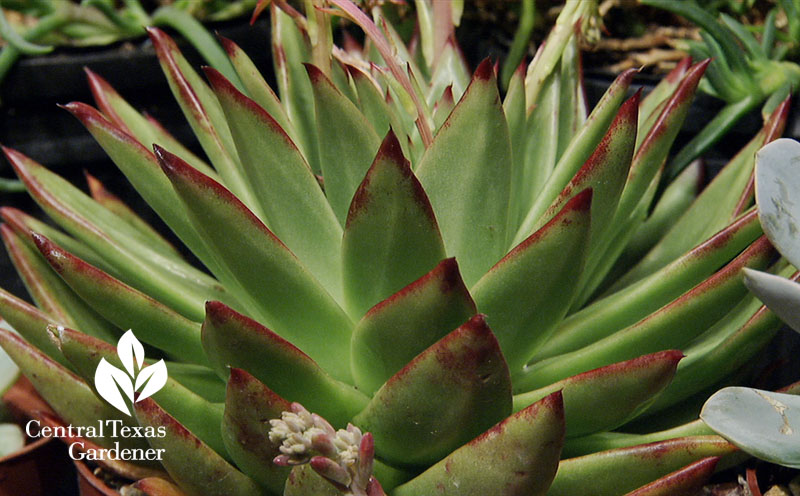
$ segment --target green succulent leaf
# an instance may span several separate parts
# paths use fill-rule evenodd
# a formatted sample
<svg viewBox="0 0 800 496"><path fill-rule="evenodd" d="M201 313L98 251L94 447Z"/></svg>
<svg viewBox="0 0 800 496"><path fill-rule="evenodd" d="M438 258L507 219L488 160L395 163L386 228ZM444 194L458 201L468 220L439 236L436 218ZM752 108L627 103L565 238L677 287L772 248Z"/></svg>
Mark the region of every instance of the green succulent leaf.
<svg viewBox="0 0 800 496"><path fill-rule="evenodd" d="M628 493L624 496L669 496L677 494L692 494L702 490L703 486L713 474L720 457L707 457L668 474L642 487Z"/></svg>
<svg viewBox="0 0 800 496"><path fill-rule="evenodd" d="M87 77L95 102L105 117L120 129L137 140L144 148L148 149L155 143L181 157L199 170L209 175L217 174L209 165L186 148L163 128L160 124L151 117L143 116L117 93L109 83L97 74L86 68ZM65 107L74 113L75 104L70 104ZM81 115L75 114L79 119L84 120Z"/></svg>
<svg viewBox="0 0 800 496"><path fill-rule="evenodd" d="M640 320L668 303L701 282L737 255L762 234L755 210L742 217L664 268L645 278L595 302L562 320L553 335L533 357L538 360L577 349L586 346Z"/></svg>
<svg viewBox="0 0 800 496"><path fill-rule="evenodd" d="M67 360L62 355L46 330L49 325L58 325L53 317L6 291L0 288L0 316L31 345L44 354L50 359L67 368L71 366Z"/></svg>
<svg viewBox="0 0 800 496"><path fill-rule="evenodd" d="M567 429L566 433L567 437L576 437L606 430L610 431L622 425L636 416L649 406L671 381L683 355L680 351L672 350L643 356L583 373L554 383L540 389L514 396L514 410L517 411L556 391L562 391Z"/></svg>
<svg viewBox="0 0 800 496"><path fill-rule="evenodd" d="M800 263L800 241L798 243L797 222L800 217L800 206L796 205L795 194L797 184L796 161L800 155L800 143L789 139L778 139L759 150L756 156L756 196L760 218L765 232L781 254L797 267Z"/></svg>
<svg viewBox="0 0 800 496"><path fill-rule="evenodd" d="M721 318L747 293L742 283L744 267L765 268L774 251L767 239L762 236L733 261L712 276L652 314L632 325L590 345L572 352L547 359L529 366L515 378L515 389L522 391L543 386L581 372L641 355L667 349L679 349L696 337Z"/></svg>
<svg viewBox="0 0 800 496"><path fill-rule="evenodd" d="M428 273L372 308L354 328L351 347L353 376L359 389L367 393L373 393L387 380L420 353L476 314L476 307L461 278L456 261L452 258L444 260Z"/></svg>
<svg viewBox="0 0 800 496"><path fill-rule="evenodd" d="M481 496L488 494L503 496L542 496L549 494L548 489L558 467L565 426L562 400L560 392L556 392L509 417L452 453L409 482L395 489L393 496L426 496L430 495Z"/></svg>
<svg viewBox="0 0 800 496"><path fill-rule="evenodd" d="M125 284L74 256L43 236L34 233L34 240L39 250L53 269L73 291L98 313L121 329L135 329L137 337L175 357L197 364L204 364L208 363L200 341L200 325L187 319L159 302ZM92 330L87 328L86 333L92 335ZM104 341L114 343L116 339L110 340ZM119 337L117 332L114 337Z"/></svg>
<svg viewBox="0 0 800 496"><path fill-rule="evenodd" d="M392 125L397 132L403 128L396 127L392 121L397 118L393 114L378 84L371 76L354 66L349 65L345 66L356 89L358 108L370 123L378 136L385 136ZM409 156L408 151L404 147L404 155Z"/></svg>
<svg viewBox="0 0 800 496"><path fill-rule="evenodd" d="M120 334L118 330L90 307L61 280L34 246L30 244L29 234L24 238L10 229L7 225L0 225L0 234L13 263L36 304L61 324L83 327L87 332L107 341L114 342Z"/></svg>
<svg viewBox="0 0 800 496"><path fill-rule="evenodd" d="M456 448L509 414L511 410L511 379L498 343L482 316L477 315L420 354L387 381L376 393L365 409L354 418L354 423L374 436L377 457L399 465L421 465L436 462Z"/></svg>
<svg viewBox="0 0 800 496"><path fill-rule="evenodd" d="M155 428L162 427L166 429L166 436L149 438L148 441L154 449L164 449L162 464L175 482L190 495L219 496L227 496L234 494L244 496L263 496L263 491L255 482L232 466L179 422L160 407L153 398L147 398L135 404L135 415L140 425Z"/></svg>
<svg viewBox="0 0 800 496"><path fill-rule="evenodd" d="M76 426L97 426L98 420L121 420L124 426L136 425L130 418L98 398L86 382L36 349L16 334L6 329L0 328L0 345L18 366L20 370L31 382L37 391L65 423ZM142 449L148 446L142 438L124 438L98 437L89 439L104 447L112 447L115 441L119 441L121 447Z"/></svg>
<svg viewBox="0 0 800 496"><path fill-rule="evenodd" d="M512 244L517 244L530 235L537 223L541 223L543 215L563 191L565 187L595 151L605 135L618 112L633 78L635 71L629 70L618 76L609 88L579 131L575 135L563 154L558 161L532 206L525 216L523 221L517 231Z"/></svg>
<svg viewBox="0 0 800 496"><path fill-rule="evenodd" d="M736 217L740 197L750 182L755 162L755 152L765 144L777 138L782 132L787 118L788 102L784 102L772 115L759 134L744 147L723 169L706 188L688 210L641 261L615 284L612 289L618 289L656 271L679 256L687 250L723 227Z"/></svg>
<svg viewBox="0 0 800 496"><path fill-rule="evenodd" d="M793 395L740 387L728 387L717 392L706 402L701 413L702 420L714 430L748 453L770 462L794 468L800 468L800 404L800 397Z"/></svg>
<svg viewBox="0 0 800 496"><path fill-rule="evenodd" d="M430 203L419 182L414 175L394 133L390 131L383 142L374 161L353 197L348 214L342 245L345 298L350 314L359 319L369 309L428 272L445 256L444 244Z"/></svg>
<svg viewBox="0 0 800 496"><path fill-rule="evenodd" d="M656 110L663 105L673 94L683 79L692 63L691 57L687 56L682 59L678 63L668 74L661 79L658 83L642 100L640 107L640 117L639 122L641 126L653 119L655 113L660 111ZM637 134L639 143L646 135L641 132Z"/></svg>
<svg viewBox="0 0 800 496"><path fill-rule="evenodd" d="M210 360L221 377L228 378L228 366L247 370L276 393L290 400L299 402L324 416L335 425L343 425L366 404L367 398L351 386L337 381L305 354L293 345L257 322L236 312L219 302L208 302L206 308L206 319L203 325L202 336L203 343Z"/></svg>
<svg viewBox="0 0 800 496"><path fill-rule="evenodd" d="M344 225L351 200L371 163L380 144L380 139L367 119L351 101L339 91L329 79L315 66L309 64L306 67L313 91L316 111L317 133L319 141L321 165L328 200L340 223ZM359 132L347 133L340 132L342 128L359 130Z"/></svg>
<svg viewBox="0 0 800 496"><path fill-rule="evenodd" d="M280 454L279 449L270 442L268 435L268 419L281 419L281 412L290 410L290 403L279 396L243 369L231 368L227 388L224 414L222 422L222 437L228 451L238 467L246 474L276 494L282 493L289 469L273 464L273 459Z"/></svg>
<svg viewBox="0 0 800 496"><path fill-rule="evenodd" d="M478 281L472 291L480 311L486 315L500 342L510 369L515 373L524 366L537 347L546 341L554 328L565 316L577 289L575 282L582 273L587 254L590 231L590 210L593 203L593 193L591 189L585 189L568 201L560 212L548 223L509 253Z"/></svg>
<svg viewBox="0 0 800 496"><path fill-rule="evenodd" d="M251 98L272 117L277 124L296 142L296 137L294 129L280 100L267 83L253 62L247 55L236 43L222 36L218 36L219 40L231 61L246 90L246 94Z"/></svg>
<svg viewBox="0 0 800 496"><path fill-rule="evenodd" d="M216 70L207 67L206 73L225 113L241 160L243 172L249 183L259 194L256 199L263 214L262 219L267 226L304 264L333 295L339 295L341 282L340 250L342 230L315 177L299 150L274 118L255 102L240 92Z"/></svg>
<svg viewBox="0 0 800 496"><path fill-rule="evenodd" d="M234 142L222 108L211 90L185 59L172 39L159 29L150 27L148 31L150 38L173 93L202 147L227 187L232 191L251 209L259 213L254 193L244 176Z"/></svg>
<svg viewBox="0 0 800 496"><path fill-rule="evenodd" d="M505 253L512 160L510 136L500 100L493 70L490 62L486 59L476 71L468 89L436 136L433 143L426 151L417 168L417 175L429 197L438 221L448 254L457 257L467 286L473 284ZM461 199L454 203L453 198Z"/></svg>
<svg viewBox="0 0 800 496"><path fill-rule="evenodd" d="M352 323L345 313L319 283L275 235L227 189L197 171L177 157L161 149L155 148L162 166L186 207L195 228L206 236L207 245L247 292L251 299L249 303L270 328L293 343L318 362L336 378L350 380L349 342Z"/></svg>
<svg viewBox="0 0 800 496"><path fill-rule="evenodd" d="M198 321L202 320L202 304L208 298L228 300L224 291L217 282L205 274L183 262L168 258L149 248L149 242L131 227L66 181L17 151L5 149L6 155L34 198L59 225L79 240L87 244L123 277L124 282L158 299L183 315Z"/></svg>
<svg viewBox="0 0 800 496"><path fill-rule="evenodd" d="M708 457L722 457L736 451L736 447L717 436L696 436L673 439L665 441L606 451L561 461L557 475L546 495L551 496L570 496L581 493L585 490L587 481L591 481L593 496L615 496L633 490L689 464Z"/></svg>

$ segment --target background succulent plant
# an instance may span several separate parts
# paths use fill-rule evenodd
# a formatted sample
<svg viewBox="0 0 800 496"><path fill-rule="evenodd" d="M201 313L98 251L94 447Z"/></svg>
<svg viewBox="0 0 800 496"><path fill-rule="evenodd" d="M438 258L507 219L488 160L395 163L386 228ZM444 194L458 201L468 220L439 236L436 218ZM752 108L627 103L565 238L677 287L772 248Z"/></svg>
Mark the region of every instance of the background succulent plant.
<svg viewBox="0 0 800 496"><path fill-rule="evenodd" d="M149 30L165 74L211 165L175 141L164 129L129 106L99 75L88 73L99 110L78 102L64 106L82 121L137 191L209 272L188 263L173 246L90 178L92 198L19 152L4 150L29 192L62 231L13 209L2 209L4 242L39 309L0 291L0 312L23 336L0 332L1 344L67 424L85 425L116 418L128 425L166 426L166 436L148 441L166 453L161 465L187 494L336 494L345 476L325 459L290 469L272 464L280 449L270 441L266 419L280 419L295 401L326 420L317 451L331 454L327 425L359 427L365 456L374 453L373 475L388 494L580 494L589 483L598 495L622 494L689 465L660 483L674 489L696 485L733 446L696 421L696 397L733 374L776 332L780 322L746 291L741 281L744 267L768 268L773 252L751 207L754 151L781 134L789 102L778 105L758 134L698 196L700 166L691 166L657 197L664 162L708 62L683 62L647 96L627 96L634 72L622 73L590 113L582 90L576 26L592 5L571 1L532 64L516 72L503 100L489 60L469 74L452 34L459 15L449 2L418 2L418 51L405 45L377 5L367 14L347 0L314 3L305 16L281 1L270 4L278 99L238 45L222 40L236 74L232 80L206 67L207 86L163 31ZM98 398L91 385L100 360L121 367L113 343L129 328L150 347L148 356L168 359L169 380L161 391L133 405L135 417L126 417ZM346 35L341 48L331 43L333 16L346 16L367 34L362 46ZM116 463L112 469L151 485L159 467ZM770 269L785 274L785 262ZM122 440L138 448L143 440Z"/></svg>
<svg viewBox="0 0 800 496"><path fill-rule="evenodd" d="M797 396L741 387L727 387L712 395L704 406L701 417L713 429L747 452L765 460L800 469L800 403ZM796 268L800 262L796 220L799 216L796 197L798 178L796 163L800 156L800 144L790 139L780 139L764 147L757 155L756 172L756 196L759 207L759 215L766 234L781 254ZM790 280L771 274L747 269L745 273L745 283L749 289L786 323L800 333L800 287L797 283L797 272Z"/></svg>

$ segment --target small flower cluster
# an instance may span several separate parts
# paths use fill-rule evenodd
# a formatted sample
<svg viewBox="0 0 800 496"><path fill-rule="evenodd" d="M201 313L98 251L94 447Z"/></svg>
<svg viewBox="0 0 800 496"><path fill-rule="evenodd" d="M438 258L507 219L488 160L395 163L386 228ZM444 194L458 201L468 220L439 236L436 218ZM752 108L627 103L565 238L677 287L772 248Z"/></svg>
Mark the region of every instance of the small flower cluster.
<svg viewBox="0 0 800 496"><path fill-rule="evenodd" d="M374 453L374 443L371 433L362 434L358 427L348 424L347 429L336 430L321 416L308 412L300 403L292 403L289 411L284 411L280 419L270 420L269 440L274 444L280 444L280 455L274 458L274 463L281 466L297 465L309 463L312 468L346 495L361 496L371 496L384 494L378 483L372 476Z"/></svg>

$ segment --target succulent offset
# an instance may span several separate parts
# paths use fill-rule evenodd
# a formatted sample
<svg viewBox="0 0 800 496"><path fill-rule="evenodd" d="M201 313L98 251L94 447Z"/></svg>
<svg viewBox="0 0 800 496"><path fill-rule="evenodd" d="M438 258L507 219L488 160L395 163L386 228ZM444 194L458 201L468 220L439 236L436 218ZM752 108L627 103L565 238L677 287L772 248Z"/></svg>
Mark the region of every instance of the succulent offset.
<svg viewBox="0 0 800 496"><path fill-rule="evenodd" d="M789 102L771 109L763 128L698 196L700 165L690 167L661 193L660 174L708 62L684 61L646 97L627 94L635 72L620 74L590 114L583 92L577 40L592 2L568 2L550 36L526 70L520 67L501 101L493 65L485 60L470 77L453 35L458 16L449 2L416 2L420 28L416 51L405 45L376 5L368 15L348 0L328 0L304 15L279 0L270 6L278 98L238 45L222 40L237 75L231 80L206 67L207 83L190 67L166 33L150 29L162 68L211 165L125 102L99 75L88 73L98 109L77 102L64 106L82 122L153 210L208 270L190 265L176 249L90 176L91 197L16 150L4 150L27 189L61 231L14 209L2 208L4 242L38 309L0 290L0 313L23 337L0 330L0 342L66 424L85 425L109 418L144 427L166 426L167 436L147 441L165 452L161 467L113 463L110 468L137 480L140 491L180 490L188 494L341 494L579 494L589 484L598 495L653 494L665 485L675 491L698 485L734 447L695 419L698 396L735 374L781 325L742 285L744 268L767 269L774 253L751 206L754 153L782 133ZM134 417L123 416L93 391L93 376L101 360L120 366L113 344L127 328L166 359L169 377L163 390L133 405ZM347 17L367 34L363 47L347 35L341 48L332 44L331 25L337 16ZM156 480L163 467L173 482ZM133 449L145 440L126 439ZM772 270L787 273L784 261Z"/></svg>

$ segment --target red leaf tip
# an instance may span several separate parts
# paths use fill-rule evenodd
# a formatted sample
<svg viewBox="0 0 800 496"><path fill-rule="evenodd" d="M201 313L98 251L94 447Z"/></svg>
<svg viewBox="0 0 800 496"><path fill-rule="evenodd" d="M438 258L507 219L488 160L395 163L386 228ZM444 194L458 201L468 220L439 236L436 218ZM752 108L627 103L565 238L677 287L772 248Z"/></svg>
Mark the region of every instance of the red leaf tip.
<svg viewBox="0 0 800 496"><path fill-rule="evenodd" d="M575 211L590 211L593 194L593 189L590 187L581 191L570 199L566 204L563 209L564 212Z"/></svg>
<svg viewBox="0 0 800 496"><path fill-rule="evenodd" d="M474 73L473 78L478 80L487 81L491 80L494 76L494 67L490 59L487 57L481 62L477 68Z"/></svg>

